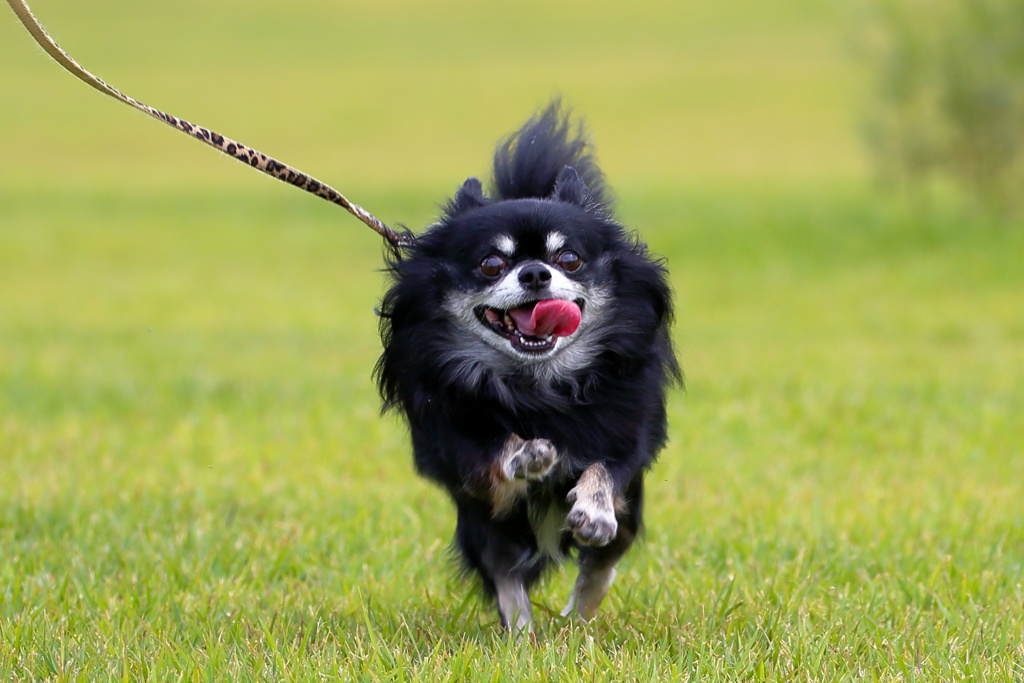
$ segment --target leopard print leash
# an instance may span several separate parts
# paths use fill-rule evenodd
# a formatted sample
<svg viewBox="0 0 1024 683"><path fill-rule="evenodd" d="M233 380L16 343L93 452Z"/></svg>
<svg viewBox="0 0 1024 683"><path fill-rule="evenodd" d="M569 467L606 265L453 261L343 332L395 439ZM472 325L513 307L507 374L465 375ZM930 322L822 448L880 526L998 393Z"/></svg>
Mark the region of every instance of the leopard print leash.
<svg viewBox="0 0 1024 683"><path fill-rule="evenodd" d="M384 238L396 249L411 246L414 240L411 234L393 230L360 206L353 203L332 187L300 171L261 152L213 131L165 113L122 93L87 70L60 48L35 17L24 0L6 0L15 13L38 44L56 61L69 72L95 89L137 109L266 174L341 206Z"/></svg>

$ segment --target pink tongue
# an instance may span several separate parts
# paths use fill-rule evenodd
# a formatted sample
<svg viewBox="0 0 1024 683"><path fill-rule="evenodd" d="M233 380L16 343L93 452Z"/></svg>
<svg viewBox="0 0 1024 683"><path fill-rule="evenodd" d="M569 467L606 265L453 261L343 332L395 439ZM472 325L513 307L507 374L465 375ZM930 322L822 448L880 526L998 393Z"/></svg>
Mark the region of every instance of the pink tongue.
<svg viewBox="0 0 1024 683"><path fill-rule="evenodd" d="M578 306L570 301L559 299L538 301L532 309L525 307L508 310L509 315L514 319L519 330L525 334L537 337L544 337L551 335L558 337L568 336L575 332L581 321L581 312Z"/></svg>

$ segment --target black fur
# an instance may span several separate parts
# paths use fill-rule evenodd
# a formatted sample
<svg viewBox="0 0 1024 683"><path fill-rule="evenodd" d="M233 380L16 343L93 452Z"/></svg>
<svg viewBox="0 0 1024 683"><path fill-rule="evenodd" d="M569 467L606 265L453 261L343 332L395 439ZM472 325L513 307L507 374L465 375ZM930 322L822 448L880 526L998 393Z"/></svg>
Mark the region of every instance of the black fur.
<svg viewBox="0 0 1024 683"><path fill-rule="evenodd" d="M498 147L494 162L494 194L487 196L478 180L469 178L446 205L444 215L405 251L395 253L388 264L393 281L380 306L383 353L375 371L386 409L399 409L408 419L417 471L446 488L458 509L456 543L466 567L478 573L487 592L494 593L496 572L516 573L527 587L540 576L547 563L534 532L537 517L549 504L565 512L565 498L586 466L602 461L627 505L618 514L618 536L606 547L577 547L581 563L613 564L628 548L641 525L643 476L666 441L665 390L681 378L669 337L673 306L663 264L649 255L645 245L611 218L611 201L587 143L556 103L544 110ZM552 372L508 359L500 363L481 358L442 302L453 293L474 293L488 284L477 268L498 233L512 234L520 248L517 258L546 260L545 235L552 229L562 232L587 265L567 275L576 282L610 292L609 314L603 325L585 332L594 351L583 366ZM489 497L489 477L496 458L509 435L551 440L567 465L547 480L530 485L529 495L506 513L495 517ZM564 552L578 546L565 531L557 541Z"/></svg>

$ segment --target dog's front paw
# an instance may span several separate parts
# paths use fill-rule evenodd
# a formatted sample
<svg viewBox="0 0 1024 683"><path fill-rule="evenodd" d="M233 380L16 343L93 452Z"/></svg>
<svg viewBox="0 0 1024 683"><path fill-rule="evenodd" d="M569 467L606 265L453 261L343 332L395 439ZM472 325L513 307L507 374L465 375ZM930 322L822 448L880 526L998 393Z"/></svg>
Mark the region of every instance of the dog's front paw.
<svg viewBox="0 0 1024 683"><path fill-rule="evenodd" d="M503 464L503 470L506 480L523 480L532 481L541 479L548 475L558 461L558 453L554 446L548 439L518 440L521 442L509 450L508 454Z"/></svg>
<svg viewBox="0 0 1024 683"><path fill-rule="evenodd" d="M617 536L617 522L614 512L611 508L607 509L577 501L571 509L566 519L568 527L572 532L575 539L581 544L598 547L607 545Z"/></svg>
<svg viewBox="0 0 1024 683"><path fill-rule="evenodd" d="M598 464L588 469L569 493L566 500L572 506L565 520L576 541L584 545L601 547L608 544L616 537L618 525L615 514L611 481L603 467Z"/></svg>

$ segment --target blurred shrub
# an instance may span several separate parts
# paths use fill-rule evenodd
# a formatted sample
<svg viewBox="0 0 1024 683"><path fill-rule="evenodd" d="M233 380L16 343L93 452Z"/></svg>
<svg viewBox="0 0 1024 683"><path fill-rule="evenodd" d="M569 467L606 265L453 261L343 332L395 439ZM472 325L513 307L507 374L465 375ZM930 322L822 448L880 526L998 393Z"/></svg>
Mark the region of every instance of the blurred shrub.
<svg viewBox="0 0 1024 683"><path fill-rule="evenodd" d="M880 178L913 189L926 189L936 180L951 180L987 207L1001 211L1024 206L1024 0L873 0L865 53L871 62L875 88L866 127L868 141Z"/></svg>

